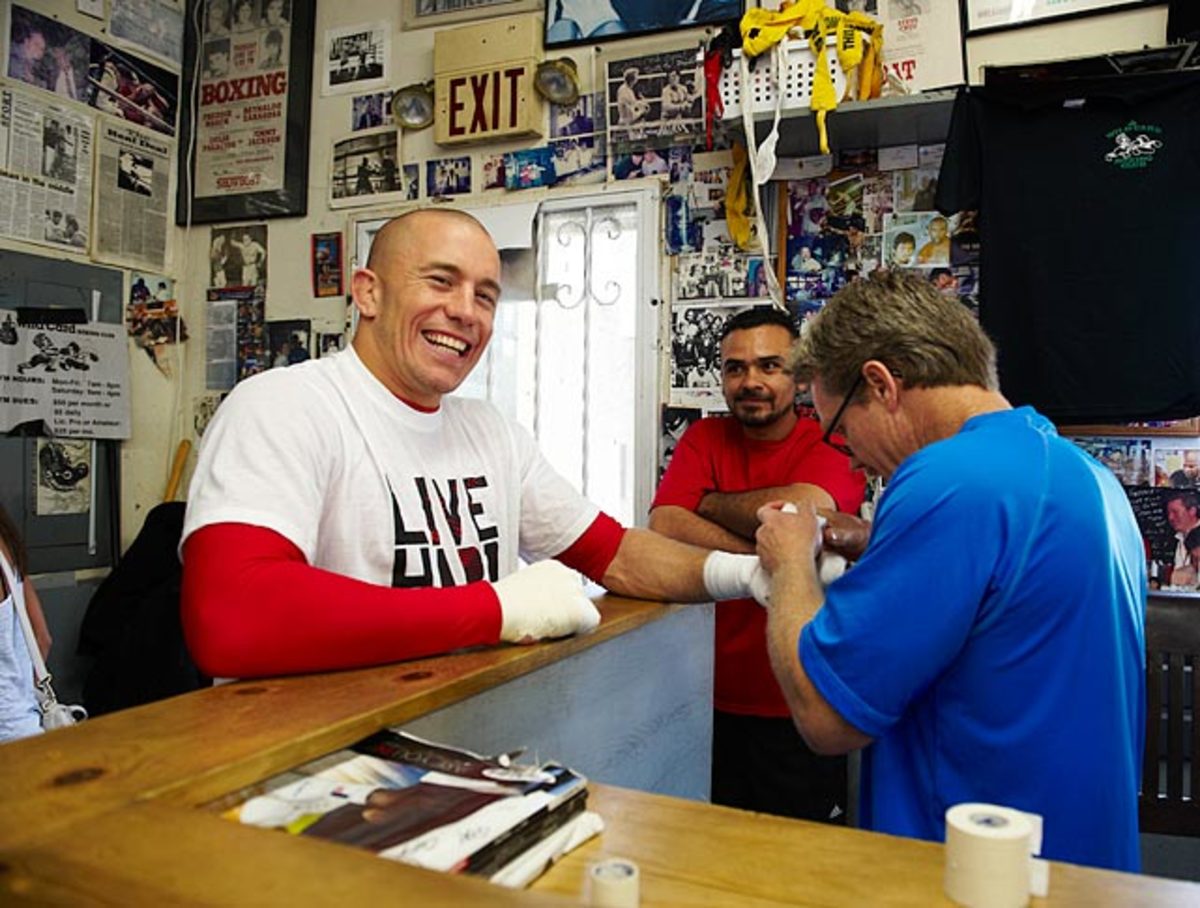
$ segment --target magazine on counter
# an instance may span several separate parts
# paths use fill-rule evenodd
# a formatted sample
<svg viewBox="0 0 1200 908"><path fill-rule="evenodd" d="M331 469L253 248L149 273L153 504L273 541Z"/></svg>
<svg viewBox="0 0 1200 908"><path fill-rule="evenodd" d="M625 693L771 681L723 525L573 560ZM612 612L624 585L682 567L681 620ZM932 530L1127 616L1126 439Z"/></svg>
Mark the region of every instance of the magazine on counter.
<svg viewBox="0 0 1200 908"><path fill-rule="evenodd" d="M563 854L600 830L600 818L586 812L587 780L559 764L529 765L435 744L395 730L383 730L353 745L273 778L239 794L223 815L238 822L362 847L388 858L435 870L480 875L508 885L525 885Z"/></svg>

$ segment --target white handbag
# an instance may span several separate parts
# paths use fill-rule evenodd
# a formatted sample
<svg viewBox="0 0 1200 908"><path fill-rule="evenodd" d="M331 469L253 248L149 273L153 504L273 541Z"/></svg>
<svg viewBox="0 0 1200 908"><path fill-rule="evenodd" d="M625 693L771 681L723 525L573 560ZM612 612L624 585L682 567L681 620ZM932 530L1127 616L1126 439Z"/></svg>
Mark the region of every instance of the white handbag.
<svg viewBox="0 0 1200 908"><path fill-rule="evenodd" d="M18 579L13 575L9 575L9 585L14 587L12 598L20 619L27 646L34 669L35 692L42 718L42 725L45 730L50 730L70 726L87 718L87 710L82 706L59 703L51 682L51 677L44 662L29 619L23 595L15 587Z"/></svg>

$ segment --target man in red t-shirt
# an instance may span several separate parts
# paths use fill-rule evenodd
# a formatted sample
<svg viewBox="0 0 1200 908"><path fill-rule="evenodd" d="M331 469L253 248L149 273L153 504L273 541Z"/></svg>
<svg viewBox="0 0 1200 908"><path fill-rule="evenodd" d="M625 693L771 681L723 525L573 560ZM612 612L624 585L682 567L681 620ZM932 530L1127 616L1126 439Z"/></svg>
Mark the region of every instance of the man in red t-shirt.
<svg viewBox="0 0 1200 908"><path fill-rule="evenodd" d="M851 469L847 457L824 443L818 421L798 415L795 406L796 385L785 363L798 331L788 314L772 307L756 307L730 318L723 329L720 348L723 391L731 416L704 418L690 427L679 442L652 504L650 528L684 542L737 553L754 553L758 507L779 499L855 513L863 501L865 478ZM841 817L846 805L846 758L824 758L811 753L793 725L788 707L771 668L765 639L766 613L752 598L720 602L716 611L712 802L804 819L827 820Z"/></svg>

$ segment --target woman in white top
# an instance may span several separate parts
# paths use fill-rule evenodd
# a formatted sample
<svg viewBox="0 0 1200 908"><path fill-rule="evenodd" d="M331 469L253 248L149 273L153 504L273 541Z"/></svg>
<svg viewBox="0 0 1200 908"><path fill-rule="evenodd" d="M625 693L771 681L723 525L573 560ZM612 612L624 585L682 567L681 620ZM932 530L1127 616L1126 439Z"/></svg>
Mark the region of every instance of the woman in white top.
<svg viewBox="0 0 1200 908"><path fill-rule="evenodd" d="M38 597L26 574L25 552L15 526L0 505L0 742L34 735L41 731L41 719L34 691L33 666L17 609L23 606L27 611L43 659L48 655L51 640Z"/></svg>

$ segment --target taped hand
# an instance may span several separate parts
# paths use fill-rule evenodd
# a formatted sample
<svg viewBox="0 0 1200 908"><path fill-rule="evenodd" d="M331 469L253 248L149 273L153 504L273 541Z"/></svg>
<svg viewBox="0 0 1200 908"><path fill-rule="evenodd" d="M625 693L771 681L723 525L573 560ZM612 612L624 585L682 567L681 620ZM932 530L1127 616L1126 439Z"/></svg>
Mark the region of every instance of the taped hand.
<svg viewBox="0 0 1200 908"><path fill-rule="evenodd" d="M713 551L705 560L703 568L703 580L708 595L715 601L752 597L761 605L768 606L770 598L770 578L757 556Z"/></svg>
<svg viewBox="0 0 1200 908"><path fill-rule="evenodd" d="M585 596L579 575L558 562L549 559L520 570L492 584L499 600L502 614L501 640L514 643L530 643L541 639L567 636L592 630L600 623L600 615L592 601Z"/></svg>

